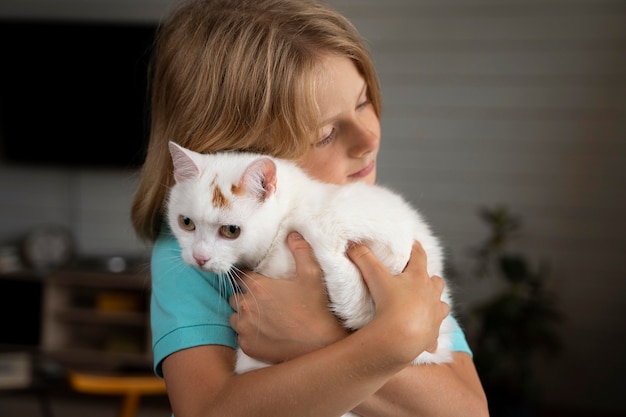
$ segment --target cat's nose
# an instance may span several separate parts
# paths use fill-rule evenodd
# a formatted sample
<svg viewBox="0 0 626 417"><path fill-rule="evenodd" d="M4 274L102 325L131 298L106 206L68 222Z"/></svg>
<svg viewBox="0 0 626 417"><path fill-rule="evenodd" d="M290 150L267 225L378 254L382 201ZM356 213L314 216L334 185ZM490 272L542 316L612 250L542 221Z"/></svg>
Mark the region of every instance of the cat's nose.
<svg viewBox="0 0 626 417"><path fill-rule="evenodd" d="M198 266L203 266L208 260L208 258L203 256L195 255L194 254L194 258Z"/></svg>

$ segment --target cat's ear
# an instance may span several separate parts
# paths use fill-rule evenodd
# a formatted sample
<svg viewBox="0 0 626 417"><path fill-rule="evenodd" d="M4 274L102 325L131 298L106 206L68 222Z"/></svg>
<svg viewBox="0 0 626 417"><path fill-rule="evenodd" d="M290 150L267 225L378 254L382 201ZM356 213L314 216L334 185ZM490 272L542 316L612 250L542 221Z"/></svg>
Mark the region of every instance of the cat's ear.
<svg viewBox="0 0 626 417"><path fill-rule="evenodd" d="M197 178L199 177L201 172L198 164L195 159L195 153L171 141L169 143L169 148L174 168L174 177L176 182L179 183L186 180Z"/></svg>
<svg viewBox="0 0 626 417"><path fill-rule="evenodd" d="M238 187L253 195L260 201L264 201L276 191L276 165L270 158L262 157L252 162L246 169L240 180Z"/></svg>

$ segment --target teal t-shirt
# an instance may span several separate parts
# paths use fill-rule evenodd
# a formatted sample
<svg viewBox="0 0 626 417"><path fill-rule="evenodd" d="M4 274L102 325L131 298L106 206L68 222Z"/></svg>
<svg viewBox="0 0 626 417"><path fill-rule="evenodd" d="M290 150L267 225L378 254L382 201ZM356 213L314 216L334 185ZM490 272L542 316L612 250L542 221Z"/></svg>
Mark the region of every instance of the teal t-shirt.
<svg viewBox="0 0 626 417"><path fill-rule="evenodd" d="M234 312L227 301L234 291L229 283L222 277L202 271L185 263L180 255L181 249L176 239L165 226L152 250L151 269L152 288L150 312L154 369L157 375L162 376L161 363L168 355L186 348L202 345L220 345L237 348L237 334L229 325L229 316ZM472 354L463 332L454 319L453 350Z"/></svg>

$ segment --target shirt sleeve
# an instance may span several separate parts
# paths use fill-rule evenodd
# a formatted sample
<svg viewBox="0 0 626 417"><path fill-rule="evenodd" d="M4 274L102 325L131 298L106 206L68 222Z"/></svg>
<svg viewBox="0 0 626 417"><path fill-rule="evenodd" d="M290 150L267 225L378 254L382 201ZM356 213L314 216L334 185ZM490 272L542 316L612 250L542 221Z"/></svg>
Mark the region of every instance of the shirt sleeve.
<svg viewBox="0 0 626 417"><path fill-rule="evenodd" d="M232 290L231 284L223 277L202 271L185 263L180 255L181 249L175 237L166 229L158 238L152 250L151 267L152 288L151 293L150 314L154 372L162 377L161 362L170 354L186 348L202 345L220 345L237 348L237 334L230 326L228 319L233 310L228 303Z"/></svg>
<svg viewBox="0 0 626 417"><path fill-rule="evenodd" d="M473 353L467 341L464 333L457 320L452 316L450 316L451 320L453 324L452 333L452 344L451 348L453 352L463 352L467 353L471 356L473 356Z"/></svg>

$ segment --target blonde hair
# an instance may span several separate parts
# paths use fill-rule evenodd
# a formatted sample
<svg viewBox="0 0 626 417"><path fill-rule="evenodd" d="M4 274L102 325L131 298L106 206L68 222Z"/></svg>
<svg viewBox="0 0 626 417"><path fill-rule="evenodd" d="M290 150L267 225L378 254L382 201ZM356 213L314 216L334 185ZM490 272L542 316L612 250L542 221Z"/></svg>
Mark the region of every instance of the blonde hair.
<svg viewBox="0 0 626 417"><path fill-rule="evenodd" d="M164 209L168 191L173 182L172 166L167 142L172 140L187 148L204 153L226 150L251 151L296 160L304 156L318 136L319 110L316 105L314 79L323 57L332 54L349 57L368 84L369 97L379 117L381 109L380 88L371 57L359 33L345 17L322 3L304 0L187 0L179 4L158 31L151 63L150 139L131 213L134 228L139 237L152 241L157 238L164 220Z"/></svg>

